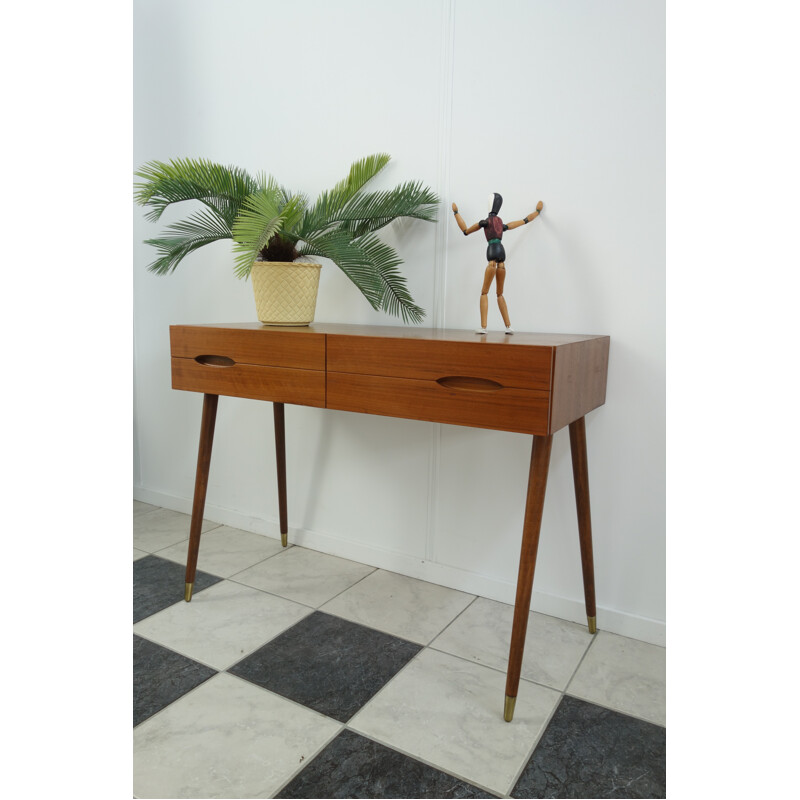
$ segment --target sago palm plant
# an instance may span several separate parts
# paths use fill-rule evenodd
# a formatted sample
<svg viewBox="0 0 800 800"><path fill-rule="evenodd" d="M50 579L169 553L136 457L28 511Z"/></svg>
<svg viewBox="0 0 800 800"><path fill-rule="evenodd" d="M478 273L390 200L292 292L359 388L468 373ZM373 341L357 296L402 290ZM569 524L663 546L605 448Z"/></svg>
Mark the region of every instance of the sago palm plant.
<svg viewBox="0 0 800 800"><path fill-rule="evenodd" d="M234 272L241 278L247 277L255 260L288 261L310 257L329 258L348 276L374 308L418 324L426 312L415 304L397 267L402 263L394 249L379 239L376 232L401 216L434 222L439 198L419 182L410 181L385 191L364 192L364 186L390 161L389 154L375 154L352 163L348 176L311 203L305 194L290 192L265 173L253 177L242 169L199 159L148 162L136 172L135 201L149 209L145 219L156 222L172 203L194 200L203 204L182 220L168 225L161 237L145 240L157 249L158 257L147 269L159 274L170 274L186 255L205 245L225 238L234 240Z"/></svg>

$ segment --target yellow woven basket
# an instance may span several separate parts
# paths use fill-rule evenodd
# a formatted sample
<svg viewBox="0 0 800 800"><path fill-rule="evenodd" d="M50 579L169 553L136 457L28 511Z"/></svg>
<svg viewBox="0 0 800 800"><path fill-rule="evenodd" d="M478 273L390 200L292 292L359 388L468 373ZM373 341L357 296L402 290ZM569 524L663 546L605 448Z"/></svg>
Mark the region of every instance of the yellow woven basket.
<svg viewBox="0 0 800 800"><path fill-rule="evenodd" d="M259 262L254 263L250 275L253 287L257 314L259 321L265 324L280 326L305 326L314 320L321 264L300 262Z"/></svg>

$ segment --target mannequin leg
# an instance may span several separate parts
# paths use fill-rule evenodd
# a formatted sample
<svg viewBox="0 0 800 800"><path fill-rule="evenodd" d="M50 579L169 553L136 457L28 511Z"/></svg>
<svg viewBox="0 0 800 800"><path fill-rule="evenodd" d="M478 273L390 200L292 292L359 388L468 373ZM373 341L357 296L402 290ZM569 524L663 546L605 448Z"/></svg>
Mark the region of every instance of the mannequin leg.
<svg viewBox="0 0 800 800"><path fill-rule="evenodd" d="M512 333L510 320L506 302L503 295L503 291L506 273L504 261L497 264L496 280L497 300L500 312L506 328L506 333Z"/></svg>
<svg viewBox="0 0 800 800"><path fill-rule="evenodd" d="M484 277L483 285L480 300L480 310L481 326L477 333L485 333L488 321L488 292L495 277L497 270L496 262L492 261L487 266Z"/></svg>

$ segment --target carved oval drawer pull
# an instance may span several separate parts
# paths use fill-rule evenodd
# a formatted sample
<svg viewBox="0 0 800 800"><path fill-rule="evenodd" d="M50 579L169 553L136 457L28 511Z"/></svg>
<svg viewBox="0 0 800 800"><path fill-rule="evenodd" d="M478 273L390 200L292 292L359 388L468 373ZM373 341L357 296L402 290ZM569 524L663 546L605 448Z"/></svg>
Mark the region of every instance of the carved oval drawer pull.
<svg viewBox="0 0 800 800"><path fill-rule="evenodd" d="M435 382L446 388L477 392L487 392L496 391L504 388L502 384L496 382L488 379L466 376L447 376L439 379Z"/></svg>
<svg viewBox="0 0 800 800"><path fill-rule="evenodd" d="M235 365L235 361L229 357L217 355L201 355L194 358L197 363L204 365L226 367Z"/></svg>

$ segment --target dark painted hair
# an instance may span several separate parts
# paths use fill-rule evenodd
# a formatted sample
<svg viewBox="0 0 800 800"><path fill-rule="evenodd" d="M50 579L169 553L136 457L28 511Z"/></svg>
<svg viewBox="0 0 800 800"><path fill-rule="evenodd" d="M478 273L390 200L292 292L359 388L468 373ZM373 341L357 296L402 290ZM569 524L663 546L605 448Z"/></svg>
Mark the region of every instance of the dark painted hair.
<svg viewBox="0 0 800 800"><path fill-rule="evenodd" d="M502 205L503 200L502 196L498 193L494 193L494 201L492 207L491 213L496 215L499 211Z"/></svg>

